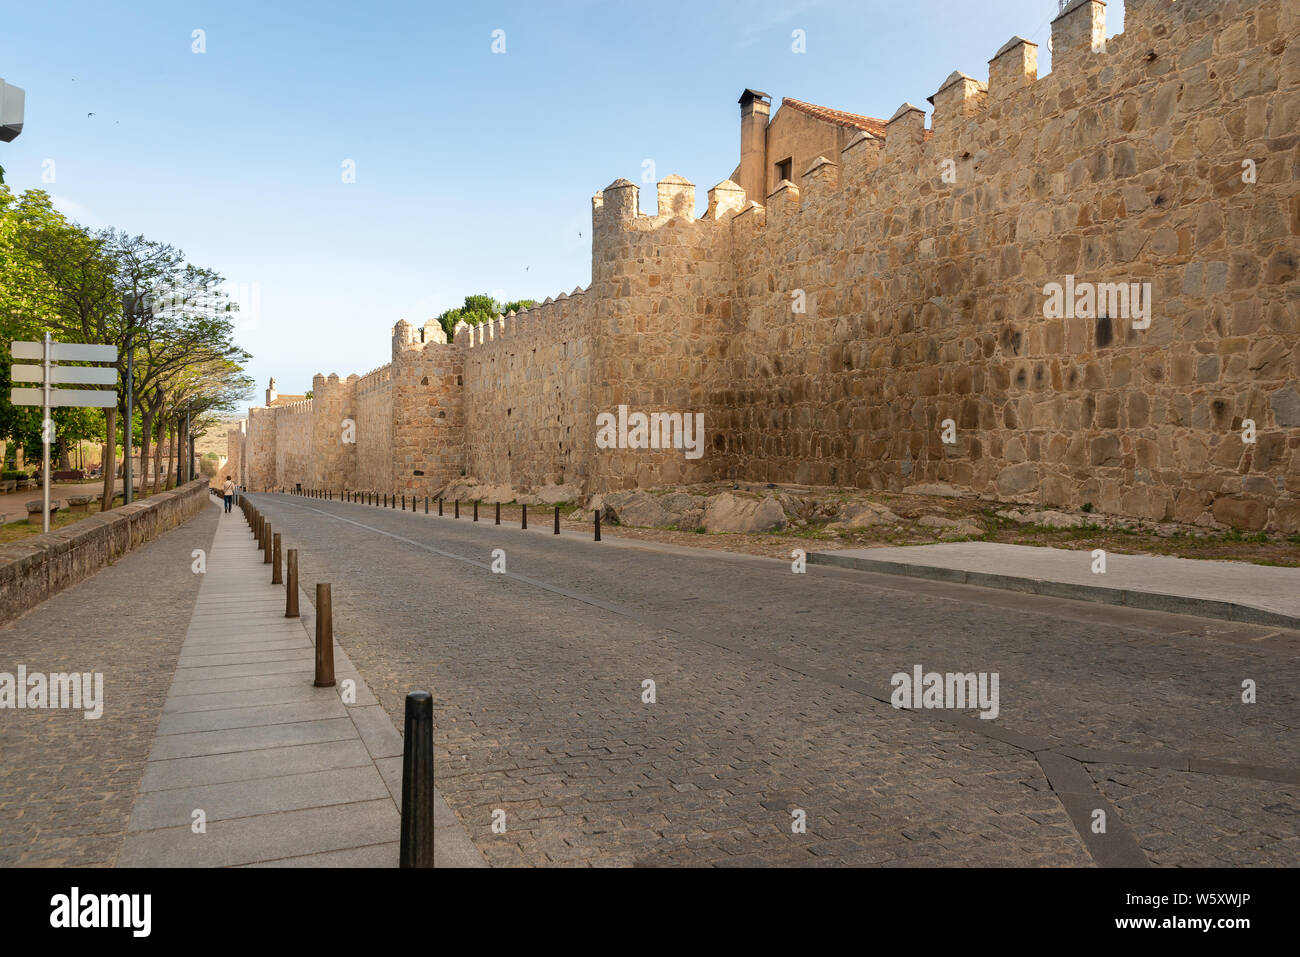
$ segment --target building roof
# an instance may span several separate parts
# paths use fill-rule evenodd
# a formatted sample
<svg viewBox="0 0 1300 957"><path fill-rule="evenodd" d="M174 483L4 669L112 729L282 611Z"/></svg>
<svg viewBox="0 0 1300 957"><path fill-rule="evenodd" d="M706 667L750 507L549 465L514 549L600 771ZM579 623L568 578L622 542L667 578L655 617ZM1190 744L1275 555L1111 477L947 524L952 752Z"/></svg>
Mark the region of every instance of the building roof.
<svg viewBox="0 0 1300 957"><path fill-rule="evenodd" d="M269 404L273 407L291 404L302 401L306 399L306 395L299 395L277 394L276 398Z"/></svg>
<svg viewBox="0 0 1300 957"><path fill-rule="evenodd" d="M846 112L812 104L788 97L783 97L782 106L787 106L820 120L847 128L864 130L879 138L884 138L886 131L886 122L880 119Z"/></svg>

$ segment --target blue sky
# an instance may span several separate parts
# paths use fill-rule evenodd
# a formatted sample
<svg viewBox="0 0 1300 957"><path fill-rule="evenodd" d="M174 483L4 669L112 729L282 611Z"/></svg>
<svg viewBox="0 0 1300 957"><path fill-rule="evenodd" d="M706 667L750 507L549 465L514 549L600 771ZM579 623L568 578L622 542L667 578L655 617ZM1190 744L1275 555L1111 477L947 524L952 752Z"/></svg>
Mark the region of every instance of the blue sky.
<svg viewBox="0 0 1300 957"><path fill-rule="evenodd" d="M0 150L11 188L44 187L67 215L89 226L111 225L179 245L191 261L217 270L248 298L238 333L260 392L272 374L282 392L304 392L314 372L363 373L388 361L390 328L400 317L419 324L473 292L542 299L590 282L590 196L619 176L640 182L645 160L653 160L657 179L675 172L697 184L697 202L738 163L738 97L745 86L886 119L906 100L920 106L954 68L985 80L989 56L1016 33L1040 43L1040 74L1051 68L1047 42L1057 0L910 0L745 0L741 2L366 2L80 2L0 0L0 78L26 89L26 125L20 137ZM1108 34L1122 29L1122 3L1108 6ZM794 29L806 34L806 54L791 52ZM193 53L193 31L203 29L206 53ZM343 183L343 161L355 161L355 183ZM495 30L505 31L505 53L492 53ZM654 189L642 189L642 209L654 212Z"/></svg>

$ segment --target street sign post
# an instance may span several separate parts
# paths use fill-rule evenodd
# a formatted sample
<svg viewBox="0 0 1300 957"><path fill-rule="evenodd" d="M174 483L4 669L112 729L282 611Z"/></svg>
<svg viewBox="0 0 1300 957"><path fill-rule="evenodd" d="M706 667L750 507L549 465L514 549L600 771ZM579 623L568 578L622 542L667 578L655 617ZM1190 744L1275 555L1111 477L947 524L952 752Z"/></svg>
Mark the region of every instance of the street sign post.
<svg viewBox="0 0 1300 957"><path fill-rule="evenodd" d="M117 370L113 368L54 366L55 361L117 362L117 347L109 345L55 343L47 331L42 342L12 342L10 351L14 359L41 360L43 365L12 365L12 380L41 383L41 388L11 388L11 402L15 405L39 405L43 407L42 428L43 452L43 532L48 533L50 516L50 448L54 438L50 408L73 406L111 408L116 406L117 399L116 390L54 389L55 384L114 385L117 380Z"/></svg>

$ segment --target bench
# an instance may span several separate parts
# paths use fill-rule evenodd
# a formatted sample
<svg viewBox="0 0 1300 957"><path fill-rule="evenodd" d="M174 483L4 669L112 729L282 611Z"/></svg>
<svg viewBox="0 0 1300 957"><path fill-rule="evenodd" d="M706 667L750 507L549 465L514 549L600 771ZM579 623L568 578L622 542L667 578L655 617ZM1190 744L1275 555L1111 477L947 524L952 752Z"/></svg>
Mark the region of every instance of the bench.
<svg viewBox="0 0 1300 957"><path fill-rule="evenodd" d="M35 500L25 503L28 514L28 523L31 525L43 525L42 511L44 505L43 500ZM56 500L51 500L49 514L52 521L61 504Z"/></svg>

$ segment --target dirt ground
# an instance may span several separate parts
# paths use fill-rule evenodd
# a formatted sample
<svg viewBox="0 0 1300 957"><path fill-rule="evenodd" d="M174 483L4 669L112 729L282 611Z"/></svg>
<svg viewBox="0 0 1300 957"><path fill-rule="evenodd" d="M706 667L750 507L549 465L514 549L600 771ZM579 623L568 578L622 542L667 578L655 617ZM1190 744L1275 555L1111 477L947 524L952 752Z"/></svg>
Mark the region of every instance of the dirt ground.
<svg viewBox="0 0 1300 957"><path fill-rule="evenodd" d="M15 542L43 533L41 524L30 525L27 519L26 502L40 499L43 491L39 488L20 490L0 497L0 544ZM66 498L71 495L99 495L102 490L102 480L90 480L83 482L59 482L51 485L51 501L63 502L63 506L54 516L51 523L51 530L58 530L100 511L100 501L96 499L89 504L87 512L69 512L66 506ZM118 495L116 502L120 507L123 484L119 479L117 483ZM136 491L134 500L139 501L153 494Z"/></svg>
<svg viewBox="0 0 1300 957"><path fill-rule="evenodd" d="M604 524L601 534L774 557L788 557L795 547L806 551L925 544L958 540L974 540L1084 550L1099 548L1119 553L1160 555L1292 567L1300 567L1300 534L1246 532L1092 515L1077 510L1068 512L1087 523L1077 528L1055 528L1039 524L1025 524L997 514L1013 508L1023 513L1038 510L1040 506L1012 506L971 497L952 498L928 495L827 489L814 491L818 497L842 497L845 502L871 502L882 505L908 522L898 525L828 532L825 521L757 534L691 532L654 528L635 528ZM935 534L937 530L916 525L912 521L928 514L956 520L972 518L986 528L984 535L955 538ZM720 491L712 487L683 489L699 494Z"/></svg>

